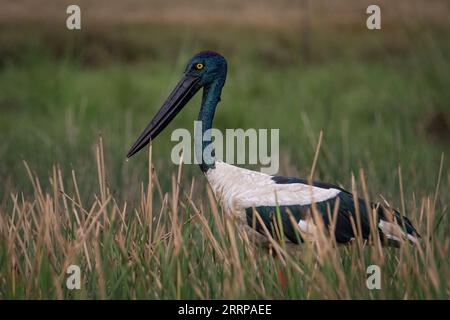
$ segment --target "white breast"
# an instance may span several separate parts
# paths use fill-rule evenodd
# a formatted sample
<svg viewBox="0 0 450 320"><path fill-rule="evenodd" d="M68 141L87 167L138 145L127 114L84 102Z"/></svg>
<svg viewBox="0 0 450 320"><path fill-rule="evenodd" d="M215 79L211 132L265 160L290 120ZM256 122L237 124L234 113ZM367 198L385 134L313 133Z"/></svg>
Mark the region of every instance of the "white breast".
<svg viewBox="0 0 450 320"><path fill-rule="evenodd" d="M320 202L334 197L341 191L333 188L328 189L311 186L302 183L280 184L275 183L270 175L233 166L220 161L216 161L215 168L207 171L206 177L216 196L221 202L225 210L236 211L251 207L266 206L297 205L307 205L316 202Z"/></svg>

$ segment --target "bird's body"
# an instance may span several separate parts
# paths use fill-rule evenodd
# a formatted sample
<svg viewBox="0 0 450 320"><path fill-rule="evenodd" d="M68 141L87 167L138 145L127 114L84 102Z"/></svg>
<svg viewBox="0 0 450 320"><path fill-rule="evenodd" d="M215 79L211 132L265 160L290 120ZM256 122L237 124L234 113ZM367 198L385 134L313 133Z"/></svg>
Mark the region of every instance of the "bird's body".
<svg viewBox="0 0 450 320"><path fill-rule="evenodd" d="M359 222L362 239L368 239L371 233L369 217L373 208L378 216L375 220L382 238L395 245L403 239L407 239L415 243L418 239L412 235L415 231L407 217L401 217L397 211L385 208L379 204L372 204L368 209L364 200L359 198L356 205L352 194L340 187L319 182L315 182L310 185L306 180L288 177L273 176L227 164L221 161L215 161L215 167L205 172L207 180L226 213L236 215L239 225L247 231L254 230L261 234L266 235L262 222L271 235L275 235L274 227L278 222L278 212L281 220L283 235L290 242L297 243L305 238L312 241L316 240L318 230L314 221L313 206L326 227L330 227L334 222L335 238L338 243L348 243L355 239ZM400 227L404 219L404 230ZM357 218L358 211L360 219ZM256 212L260 217L255 216Z"/></svg>
<svg viewBox="0 0 450 320"><path fill-rule="evenodd" d="M127 156L131 156L140 150L160 133L198 90L203 87L203 95L199 118L202 124L201 137L195 137L197 156L200 166L217 198L220 202L225 212L237 216L238 224L246 231L258 235L259 239L269 236L275 236L277 223L282 225L283 236L288 242L299 243L307 239L315 240L319 224L334 230L334 237L338 243L349 243L358 236L368 240L372 232L371 226L376 226L380 237L389 244L397 245L404 240L416 243L419 235L407 218L400 215L397 211L378 204L367 204L363 199L355 199L351 193L337 186L319 182L309 183L305 180L297 178L274 176L233 166L216 159L211 144L212 140L210 132L217 104L220 100L221 91L225 83L227 68L226 61L221 55L207 50L196 55L188 63L183 78L172 92L160 110L131 148Z"/></svg>

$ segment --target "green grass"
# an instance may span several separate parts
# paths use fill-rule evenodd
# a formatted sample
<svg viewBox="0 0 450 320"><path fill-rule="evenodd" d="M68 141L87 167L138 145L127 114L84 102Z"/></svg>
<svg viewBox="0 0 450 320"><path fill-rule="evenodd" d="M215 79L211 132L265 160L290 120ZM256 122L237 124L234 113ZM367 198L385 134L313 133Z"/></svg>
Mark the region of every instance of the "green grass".
<svg viewBox="0 0 450 320"><path fill-rule="evenodd" d="M91 47L84 48L77 38L62 56L38 40L3 61L0 71L0 133L3 140L0 146L0 298L389 298L449 298L449 152L448 128L432 134L435 114L449 120L450 85L447 34L439 31L408 40L405 47L391 51L388 40L350 32L334 37L320 37L312 43L313 57L302 58L294 35L240 33L231 30L219 39L186 31L179 45L176 32L169 32L164 42L159 28L129 34L129 39L141 39L146 44L132 61L113 54L95 65L81 58ZM198 111L199 97L190 103L153 145L153 164L155 168L151 196L147 196L148 176L146 151L125 162L126 152L178 79L186 61L193 53L204 47L221 50L229 60L229 73L215 122L217 128L280 128L281 174L305 177L309 175L320 130L325 134L316 170L316 179L341 184L350 190L352 172L360 188L360 170L364 171L370 199L380 201L380 194L394 206L403 210L417 224L422 235L432 235L432 239L425 239L420 250L383 248L381 256L376 246L362 249L357 246L335 249L332 243L324 245L324 255L314 256L315 249L305 246L302 258L276 258L252 247L214 207L215 203L206 196L206 181L195 166L184 166L179 190L173 180L179 168L170 162L170 130L181 127L191 130ZM65 268L72 263L81 265L83 282L81 291L71 292L65 288ZM382 291L369 291L365 285L365 267L374 262L382 266ZM22 160L26 161L41 183L42 189L32 183ZM104 161L95 158L99 134L104 145ZM280 283L279 270L289 279L285 287ZM53 169L55 163L61 170L61 180ZM403 195L400 191L399 166L401 170ZM77 183L73 181L71 169L75 171Z"/></svg>

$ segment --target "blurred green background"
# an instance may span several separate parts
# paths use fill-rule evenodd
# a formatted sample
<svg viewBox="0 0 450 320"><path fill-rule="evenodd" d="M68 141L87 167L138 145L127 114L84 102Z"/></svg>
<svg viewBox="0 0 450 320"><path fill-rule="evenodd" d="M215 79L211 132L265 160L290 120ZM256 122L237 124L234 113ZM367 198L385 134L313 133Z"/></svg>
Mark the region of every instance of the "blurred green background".
<svg viewBox="0 0 450 320"><path fill-rule="evenodd" d="M43 0L9 1L1 0L0 21L0 160L0 201L5 204L11 192L31 192L31 187L21 160L26 160L45 183L54 163L58 163L66 174L75 169L83 198L91 197L98 190L93 149L101 134L104 142L108 182L116 198L133 202L137 197L141 182L146 180L146 153L142 152L125 163L125 153L159 107L179 77L188 58L200 50L214 50L223 54L229 62L229 73L215 122L216 128L280 128L280 174L308 176L320 130L324 131L324 140L316 175L318 179L350 187L351 173L363 168L367 174L372 195L383 194L399 206L397 168L401 165L405 192L408 198L430 194L436 186L441 156L445 152L440 208L448 206L450 131L450 6L449 1L402 0L394 1L300 1L289 0L275 1L202 0L56 1ZM154 143L154 162L163 187L170 185L170 175L178 169L170 160L170 151L175 143L170 141L170 132L182 126L191 130L198 111L199 97L195 98ZM69 31L66 27L66 9L69 4L78 4L81 8L82 30ZM366 8L370 3L381 6L382 30L366 29ZM196 166L186 166L185 177L199 176ZM196 187L202 190L206 181L200 180ZM408 201L409 208L417 204Z"/></svg>

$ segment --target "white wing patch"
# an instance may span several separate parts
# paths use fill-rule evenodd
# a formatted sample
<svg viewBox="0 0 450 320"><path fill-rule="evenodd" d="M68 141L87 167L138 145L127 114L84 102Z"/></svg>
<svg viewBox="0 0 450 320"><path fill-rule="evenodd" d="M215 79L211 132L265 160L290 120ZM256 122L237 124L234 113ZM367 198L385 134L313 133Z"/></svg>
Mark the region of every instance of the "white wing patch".
<svg viewBox="0 0 450 320"><path fill-rule="evenodd" d="M327 189L316 187L301 183L279 184L272 180L272 176L262 173L233 166L220 161L216 161L215 168L207 171L206 177L216 196L219 199L226 210L241 210L246 208L262 206L301 205L308 205L314 202L321 202L335 197L341 191L333 188Z"/></svg>

